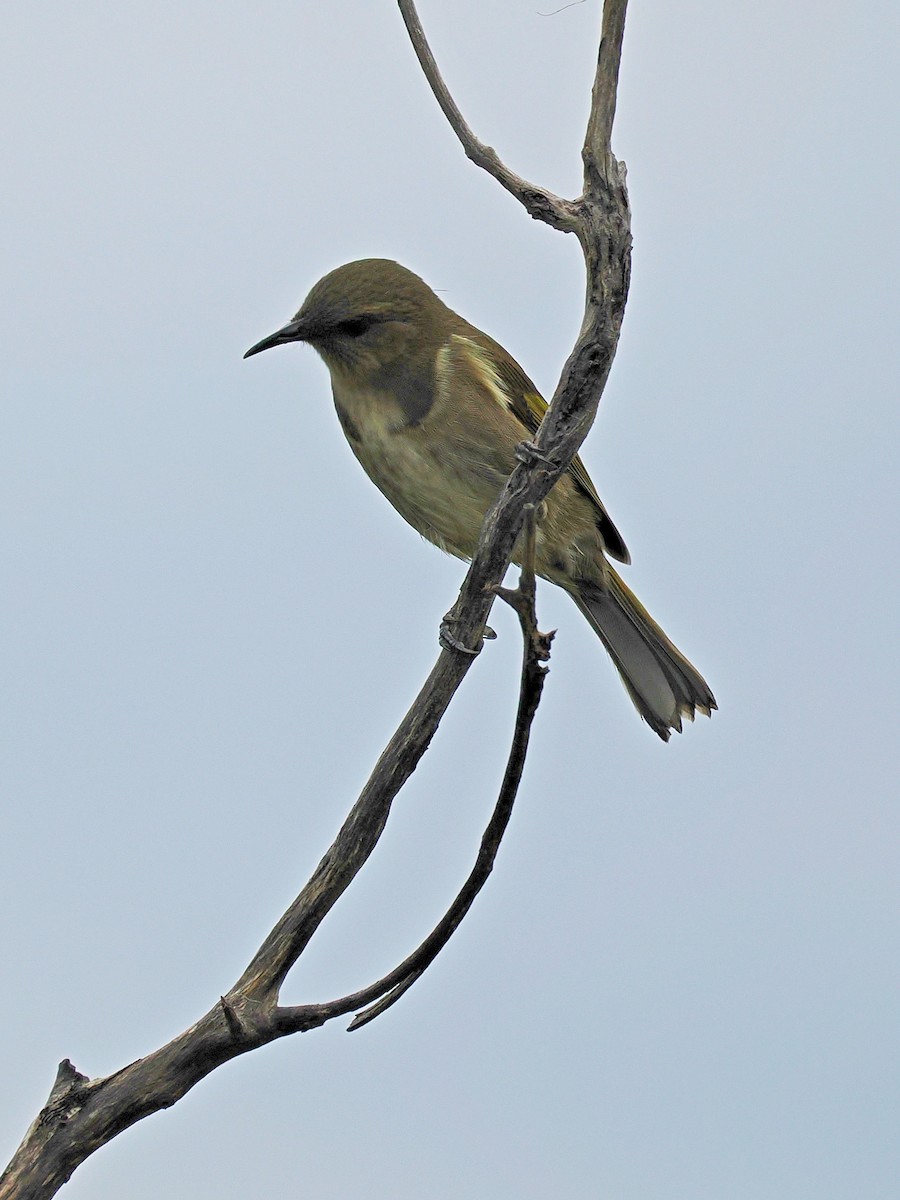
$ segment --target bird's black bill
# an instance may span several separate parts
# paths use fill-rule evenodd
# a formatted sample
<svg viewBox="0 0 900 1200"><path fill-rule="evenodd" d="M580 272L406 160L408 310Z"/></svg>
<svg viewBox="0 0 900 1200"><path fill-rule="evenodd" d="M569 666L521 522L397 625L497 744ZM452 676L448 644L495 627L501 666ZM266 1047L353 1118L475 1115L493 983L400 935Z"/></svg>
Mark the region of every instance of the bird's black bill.
<svg viewBox="0 0 900 1200"><path fill-rule="evenodd" d="M244 360L258 353L278 345L305 339L305 328L301 320L294 320L279 330L256 343L243 356Z"/></svg>

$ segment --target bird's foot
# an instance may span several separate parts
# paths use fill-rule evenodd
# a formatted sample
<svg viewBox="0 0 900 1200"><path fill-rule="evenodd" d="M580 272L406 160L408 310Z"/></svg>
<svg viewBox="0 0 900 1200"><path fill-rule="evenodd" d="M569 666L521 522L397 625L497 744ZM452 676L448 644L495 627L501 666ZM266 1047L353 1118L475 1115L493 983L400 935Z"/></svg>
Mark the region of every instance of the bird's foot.
<svg viewBox="0 0 900 1200"><path fill-rule="evenodd" d="M514 451L516 459L526 465L530 466L536 463L549 467L553 465L551 458L546 454L532 441L524 441L517 444Z"/></svg>
<svg viewBox="0 0 900 1200"><path fill-rule="evenodd" d="M454 650L469 656L476 656L480 653L481 647L480 643L476 648L469 647L456 637L453 630L457 622L452 610L443 617L439 632L439 643L443 648ZM481 640L495 640L497 636L496 632L490 627L485 624Z"/></svg>

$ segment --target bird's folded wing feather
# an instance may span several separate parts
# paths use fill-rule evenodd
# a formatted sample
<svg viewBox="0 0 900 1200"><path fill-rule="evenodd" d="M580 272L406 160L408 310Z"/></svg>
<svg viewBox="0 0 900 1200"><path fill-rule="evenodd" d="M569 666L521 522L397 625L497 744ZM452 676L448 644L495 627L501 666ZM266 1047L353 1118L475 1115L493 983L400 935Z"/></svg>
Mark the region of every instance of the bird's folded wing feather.
<svg viewBox="0 0 900 1200"><path fill-rule="evenodd" d="M461 354L493 400L515 416L523 427L523 435L530 438L536 434L548 406L536 387L516 361L500 344L473 327L470 335L455 334L453 338L456 351ZM607 553L624 564L630 563L630 555L624 540L609 516L580 457L576 456L568 470L581 491L593 502L597 512L597 522Z"/></svg>

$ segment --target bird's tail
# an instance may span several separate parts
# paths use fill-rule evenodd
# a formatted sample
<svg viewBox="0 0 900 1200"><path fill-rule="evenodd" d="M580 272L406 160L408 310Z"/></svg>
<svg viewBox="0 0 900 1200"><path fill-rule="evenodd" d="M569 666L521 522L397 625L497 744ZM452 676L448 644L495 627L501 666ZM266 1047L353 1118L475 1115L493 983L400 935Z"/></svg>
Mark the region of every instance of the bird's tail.
<svg viewBox="0 0 900 1200"><path fill-rule="evenodd" d="M709 715L717 706L711 690L701 675L673 644L612 567L607 566L608 580L605 590L592 585L571 593L575 601L605 645L617 668L624 684L640 715L663 740L668 741L672 730L682 731L682 716L692 720L696 711Z"/></svg>

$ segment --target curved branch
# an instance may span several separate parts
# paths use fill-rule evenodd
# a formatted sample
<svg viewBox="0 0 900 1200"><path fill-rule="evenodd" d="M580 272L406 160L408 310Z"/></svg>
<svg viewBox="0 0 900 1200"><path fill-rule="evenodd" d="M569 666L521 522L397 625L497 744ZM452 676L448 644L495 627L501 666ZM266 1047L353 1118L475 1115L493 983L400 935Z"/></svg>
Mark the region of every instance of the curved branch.
<svg viewBox="0 0 900 1200"><path fill-rule="evenodd" d="M532 569L535 527L533 512L530 516L528 534L529 560L522 570L517 590L497 589L499 595L514 607L518 615L523 636L523 656L518 705L512 744L500 792L492 815L483 835L476 861L465 883L442 919L419 947L391 972L365 989L326 1004L279 1008L277 1018L285 1032L307 1028L369 1005L355 1017L348 1029L357 1030L390 1007L427 969L456 930L489 877L510 817L524 767L532 725L541 696L547 668L543 665L549 658L553 633L543 634L538 630L535 606L535 577Z"/></svg>
<svg viewBox="0 0 900 1200"><path fill-rule="evenodd" d="M423 73L452 129L456 134L468 158L491 175L524 206L532 217L563 231L574 231L577 219L573 205L568 201L537 185L528 182L510 170L502 161L493 148L481 142L466 121L454 100L440 72L423 30L413 0L398 0L398 5Z"/></svg>
<svg viewBox="0 0 900 1200"><path fill-rule="evenodd" d="M356 993L327 1004L286 1007L277 1004L279 986L324 916L367 859L384 828L393 798L431 739L405 719L315 874L260 948L239 981L201 1020L165 1046L108 1077L91 1079L78 1072L67 1059L61 1063L50 1096L0 1179L0 1200L35 1200L53 1196L84 1159L141 1118L172 1105L215 1068L240 1055L289 1034L309 1030L364 1005L372 1005L350 1025L358 1029L394 1003L421 976L455 931L489 876L510 816L524 765L531 725L540 699L551 637L538 633L534 612L534 575L525 568L519 591L500 593L518 608L525 642L519 705L512 745L500 795L482 840L474 869L443 919L413 954L380 981ZM426 685L429 715L436 725L451 696ZM472 660L470 655L444 651L429 680L444 677L438 669L449 657L456 660L463 674Z"/></svg>
<svg viewBox="0 0 900 1200"><path fill-rule="evenodd" d="M157 1051L105 1078L89 1080L65 1061L50 1096L0 1180L0 1200L42 1200L52 1196L86 1157L142 1117L171 1105L220 1064L287 1033L322 1023L322 1007L278 1008L279 987L322 920L367 860L385 827L393 799L426 750L451 699L474 660L472 654L445 648L336 838L306 886L264 942L234 987L190 1028ZM602 37L584 153L585 189L578 201L566 201L519 178L475 138L446 89L426 43L411 0L398 0L419 59L436 96L468 155L520 201L532 217L577 235L584 251L587 273L586 311L578 341L563 370L553 401L533 443L520 447L520 461L485 518L477 547L452 613L455 640L472 651L480 649L486 621L525 522L574 457L591 424L615 354L628 287L631 243L624 169L609 153L626 0L606 0ZM536 660L520 702L520 716L503 790L485 835L475 868L441 923L405 963L369 989L334 1004L376 1004L359 1015L355 1028L383 1010L416 980L455 929L490 872L521 770L544 670Z"/></svg>

